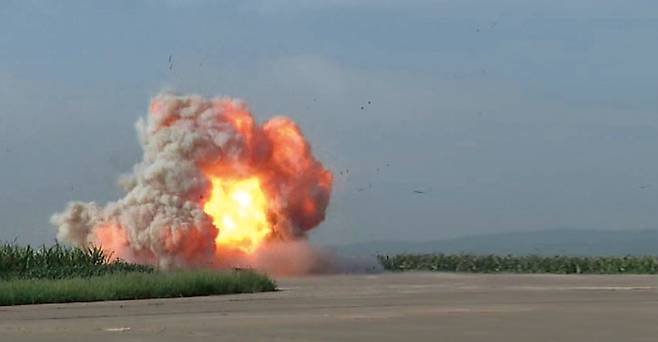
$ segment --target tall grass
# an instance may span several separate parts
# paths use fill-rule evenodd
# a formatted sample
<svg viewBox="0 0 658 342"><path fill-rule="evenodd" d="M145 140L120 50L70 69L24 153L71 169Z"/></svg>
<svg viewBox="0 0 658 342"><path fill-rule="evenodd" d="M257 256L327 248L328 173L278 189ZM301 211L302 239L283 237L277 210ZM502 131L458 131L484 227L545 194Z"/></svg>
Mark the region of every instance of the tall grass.
<svg viewBox="0 0 658 342"><path fill-rule="evenodd" d="M276 286L274 282L263 275L248 271L220 272L219 271L201 271L138 273L118 273L86 278L56 279L19 279L4 281L0 281L0 305L12 305L50 303L83 302L107 300L124 300L154 298L164 298L259 292L276 290Z"/></svg>
<svg viewBox="0 0 658 342"><path fill-rule="evenodd" d="M266 276L247 271L234 272L202 271L175 271L171 272L157 271L152 266L132 264L114 259L97 247L82 249L65 247L58 245L36 249L8 244L0 245L0 305L77 302L155 298L162 298L270 291L277 289L275 283Z"/></svg>
<svg viewBox="0 0 658 342"><path fill-rule="evenodd" d="M59 245L48 247L44 246L38 249L27 246L20 246L9 244L2 244L0 248L0 280L17 279L61 279L75 277L87 277L126 272L153 272L153 268L149 266L132 264L119 260L112 260L111 256L106 254L99 247L91 247L84 249L70 248Z"/></svg>
<svg viewBox="0 0 658 342"><path fill-rule="evenodd" d="M654 256L625 256L589 257L555 256L551 257L534 255L524 256L473 255L469 254L450 255L442 254L403 254L392 256L377 256L380 262L386 270L395 271L421 270L426 271L484 273L546 273L569 274L656 274L658 270L658 258Z"/></svg>

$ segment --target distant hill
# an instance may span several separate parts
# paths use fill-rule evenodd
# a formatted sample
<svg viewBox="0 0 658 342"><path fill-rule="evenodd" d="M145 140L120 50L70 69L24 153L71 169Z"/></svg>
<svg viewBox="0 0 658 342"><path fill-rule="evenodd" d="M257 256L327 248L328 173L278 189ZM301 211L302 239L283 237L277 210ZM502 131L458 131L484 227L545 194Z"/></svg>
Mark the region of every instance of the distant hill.
<svg viewBox="0 0 658 342"><path fill-rule="evenodd" d="M530 232L517 232L493 234L423 242L404 242L378 241L332 246L338 253L346 255L364 255L411 253L456 253L529 255L527 254L588 256L595 255L658 255L658 230L628 231L608 231L559 229Z"/></svg>

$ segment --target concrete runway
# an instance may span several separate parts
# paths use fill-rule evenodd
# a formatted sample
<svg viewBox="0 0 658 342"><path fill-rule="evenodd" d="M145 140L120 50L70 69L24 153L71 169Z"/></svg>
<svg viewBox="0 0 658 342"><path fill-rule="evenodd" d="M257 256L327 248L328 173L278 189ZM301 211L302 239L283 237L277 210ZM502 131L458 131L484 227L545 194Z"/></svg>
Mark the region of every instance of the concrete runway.
<svg viewBox="0 0 658 342"><path fill-rule="evenodd" d="M411 273L395 274L386 273L375 275L348 275L320 276L277 280L282 291L275 293L95 303L58 304L10 307L0 307L0 341L205 341L457 341L597 341L658 341L658 281L656 276L569 276L547 275L478 275Z"/></svg>

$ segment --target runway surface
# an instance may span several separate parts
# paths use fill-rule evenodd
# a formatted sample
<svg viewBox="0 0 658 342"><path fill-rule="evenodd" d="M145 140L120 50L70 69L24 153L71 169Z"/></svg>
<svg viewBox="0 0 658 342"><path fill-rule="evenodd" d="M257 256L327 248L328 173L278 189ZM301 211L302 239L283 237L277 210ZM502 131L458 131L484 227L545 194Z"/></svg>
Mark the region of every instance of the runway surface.
<svg viewBox="0 0 658 342"><path fill-rule="evenodd" d="M548 275L479 275L412 273L373 275L341 275L278 279L281 291L274 293L133 301L0 307L0 341L248 341L561 341L658 341L658 281L656 276L570 276Z"/></svg>

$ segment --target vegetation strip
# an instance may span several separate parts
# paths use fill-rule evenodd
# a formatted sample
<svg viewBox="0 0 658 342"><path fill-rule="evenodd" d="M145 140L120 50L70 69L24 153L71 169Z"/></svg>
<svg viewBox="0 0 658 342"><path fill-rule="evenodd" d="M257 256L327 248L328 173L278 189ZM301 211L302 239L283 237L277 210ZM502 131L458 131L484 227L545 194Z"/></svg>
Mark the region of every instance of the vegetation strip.
<svg viewBox="0 0 658 342"><path fill-rule="evenodd" d="M274 291L276 287L275 283L264 275L249 271L241 271L223 272L206 270L200 271L159 272L147 273L120 273L83 278L59 279L19 279L0 281L0 305L10 305L118 300L182 297Z"/></svg>
<svg viewBox="0 0 658 342"><path fill-rule="evenodd" d="M522 256L512 256L457 254L452 255L440 254L401 254L392 256L379 255L378 258L384 269L391 271L428 271L451 272L490 273L544 273L567 274L656 274L658 270L658 258L654 256L625 256L621 257L613 256L589 257L563 256L540 256L536 255Z"/></svg>
<svg viewBox="0 0 658 342"><path fill-rule="evenodd" d="M274 291L276 287L275 283L265 276L251 271L227 271L223 272L208 270L163 272L146 265L133 264L113 258L97 246L84 249L70 248L58 245L37 249L9 244L0 245L0 305L9 305L120 300L181 297Z"/></svg>
<svg viewBox="0 0 658 342"><path fill-rule="evenodd" d="M0 245L0 280L21 279L63 279L77 277L87 277L129 272L142 272L146 273L155 272L152 266L133 264L112 258L97 247L91 247L86 249L70 248L59 245L48 247L44 246L39 249L34 249L29 246L20 246L9 244Z"/></svg>

